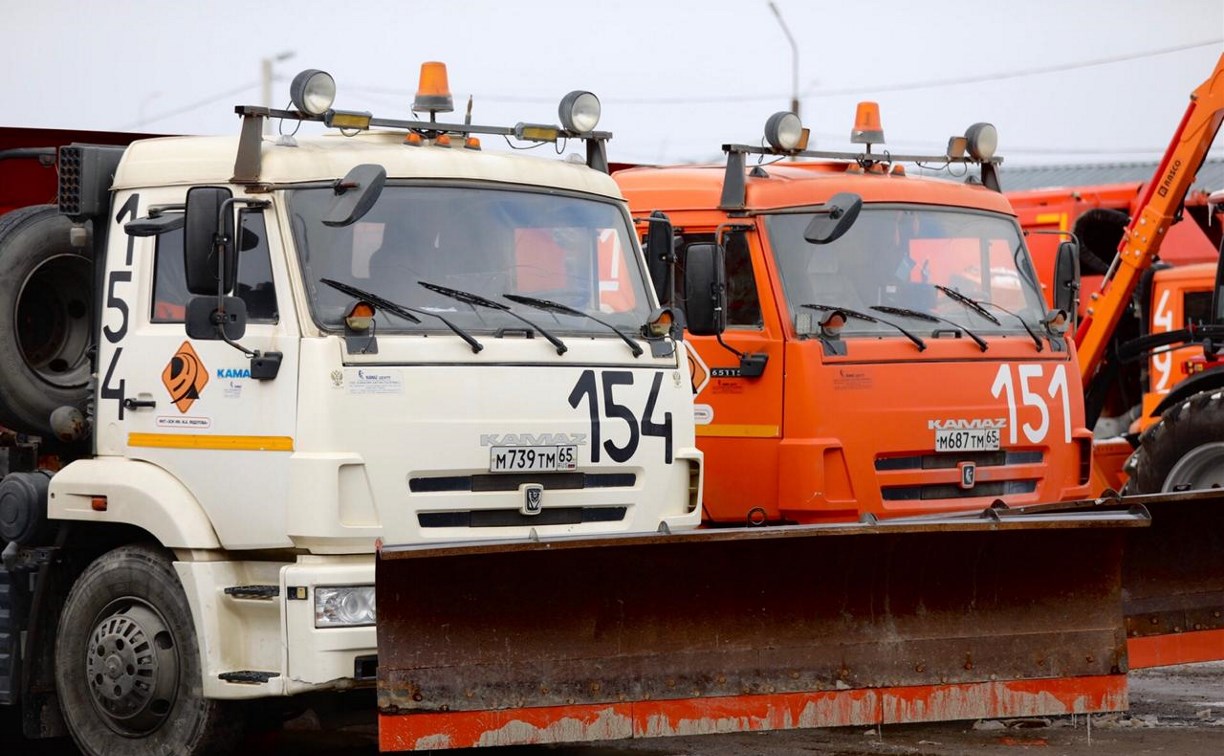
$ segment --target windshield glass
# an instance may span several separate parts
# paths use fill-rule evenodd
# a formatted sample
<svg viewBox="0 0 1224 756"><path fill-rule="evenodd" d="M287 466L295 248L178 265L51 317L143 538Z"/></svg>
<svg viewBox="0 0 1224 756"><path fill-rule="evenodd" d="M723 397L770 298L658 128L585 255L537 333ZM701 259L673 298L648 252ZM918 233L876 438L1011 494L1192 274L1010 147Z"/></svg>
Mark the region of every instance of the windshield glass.
<svg viewBox="0 0 1224 756"><path fill-rule="evenodd" d="M643 276L635 255L628 219L616 203L591 199L489 188L387 184L374 207L359 221L347 227L328 227L321 220L334 196L331 187L297 189L288 193L294 235L315 321L325 328L340 329L354 298L320 282L325 277L366 291L398 304L440 313L466 331L495 333L503 329L523 329L523 323L503 311L466 304L419 285L421 281L478 295L513 308L551 331L609 336L609 329L579 315L544 313L507 300L504 294L516 294L554 301L597 316L623 330L635 330L648 319L649 307ZM446 327L433 317L416 324L387 312L377 313L377 332L446 331Z"/></svg>
<svg viewBox="0 0 1224 756"><path fill-rule="evenodd" d="M904 308L938 316L980 334L1024 332L1017 318L1002 312L1001 306L1033 324L1045 314L1042 297L1018 228L1011 218L979 212L911 206L865 205L855 224L839 240L823 245L808 243L802 234L813 216L805 213L768 215L765 222L793 321L805 332L824 315L802 307L803 303L835 306L879 316L873 306ZM886 314L882 317L904 323L906 328L921 332L949 328L948 322L932 322L901 315ZM897 332L886 325L851 318L846 324L842 334ZM998 323L939 289L940 285L979 302Z"/></svg>

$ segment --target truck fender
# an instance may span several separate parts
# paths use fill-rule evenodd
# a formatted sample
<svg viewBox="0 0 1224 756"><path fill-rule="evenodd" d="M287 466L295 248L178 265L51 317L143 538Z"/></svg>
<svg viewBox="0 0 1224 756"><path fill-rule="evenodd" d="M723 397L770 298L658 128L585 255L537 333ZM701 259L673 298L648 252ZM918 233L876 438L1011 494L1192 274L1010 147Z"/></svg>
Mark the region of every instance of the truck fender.
<svg viewBox="0 0 1224 756"><path fill-rule="evenodd" d="M169 548L218 549L221 545L211 522L198 501L182 483L162 468L147 462L117 458L95 458L75 461L54 475L49 486L48 513L50 519L129 524L143 529L156 538L160 544ZM105 497L105 503L94 504L97 497Z"/></svg>
<svg viewBox="0 0 1224 756"><path fill-rule="evenodd" d="M1195 394L1216 390L1224 387L1224 369L1213 369L1189 377L1177 384L1152 411L1151 417L1159 417L1170 408L1179 404Z"/></svg>

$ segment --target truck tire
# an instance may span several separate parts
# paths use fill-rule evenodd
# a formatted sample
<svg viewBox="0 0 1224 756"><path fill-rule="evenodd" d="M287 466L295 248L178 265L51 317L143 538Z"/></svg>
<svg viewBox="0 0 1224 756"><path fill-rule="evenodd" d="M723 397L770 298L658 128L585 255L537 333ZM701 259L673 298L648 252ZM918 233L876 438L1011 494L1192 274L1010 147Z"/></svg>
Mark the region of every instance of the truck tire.
<svg viewBox="0 0 1224 756"><path fill-rule="evenodd" d="M229 752L240 734L239 721L224 703L202 697L201 664L189 606L169 557L157 548L129 545L109 551L90 564L73 585L60 618L55 648L55 676L61 711L79 749L90 756L121 753L126 756L197 755Z"/></svg>
<svg viewBox="0 0 1224 756"><path fill-rule="evenodd" d="M56 206L36 206L17 209L0 217L0 366L0 425L22 432L51 436L50 412L63 405L83 407L89 395L89 350L93 342L90 325L92 267L88 251L72 247L69 241L70 220L58 213Z"/></svg>
<svg viewBox="0 0 1224 756"><path fill-rule="evenodd" d="M1194 395L1164 412L1160 421L1141 435L1139 446L1124 465L1128 476L1127 493L1150 493L1205 489L1224 486L1224 391L1217 390Z"/></svg>

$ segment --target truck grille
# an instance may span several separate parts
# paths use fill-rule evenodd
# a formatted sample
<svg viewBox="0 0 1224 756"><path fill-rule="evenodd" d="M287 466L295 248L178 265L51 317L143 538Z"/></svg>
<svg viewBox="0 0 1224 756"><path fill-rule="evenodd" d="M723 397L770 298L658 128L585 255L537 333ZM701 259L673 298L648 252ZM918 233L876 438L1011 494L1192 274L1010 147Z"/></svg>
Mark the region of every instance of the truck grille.
<svg viewBox="0 0 1224 756"><path fill-rule="evenodd" d="M626 488L636 486L636 475L632 473L534 473L530 474L486 474L428 477L414 477L409 480L409 490L414 493L465 492L495 492L514 491L527 482L541 484L547 490L569 490L595 488Z"/></svg>
<svg viewBox="0 0 1224 756"><path fill-rule="evenodd" d="M1037 486L1037 479L1029 477L1034 474L1031 469L1022 472L1016 471L1016 479L984 481L966 489L954 483L881 485L881 496L884 501L920 501L1009 496L1033 493ZM955 454L930 454L882 457L875 459L875 469L879 472L929 471L955 469L961 462L971 462L978 468L999 468L1040 465L1044 459L1042 451L1000 451ZM1000 473L996 472L991 477L998 477Z"/></svg>
<svg viewBox="0 0 1224 756"><path fill-rule="evenodd" d="M1037 480L1016 480L1013 481L980 483L970 489L963 489L955 484L940 484L905 486L886 486L881 488L881 494L884 501L931 500L982 497L997 497L1030 493L1036 490Z"/></svg>
<svg viewBox="0 0 1224 756"><path fill-rule="evenodd" d="M604 507L566 507L546 508L534 515L524 515L520 511L510 509L472 510L418 513L418 524L423 528L456 527L506 527L558 525L567 525L600 522L618 522L623 520L628 508L624 506Z"/></svg>
<svg viewBox="0 0 1224 756"><path fill-rule="evenodd" d="M932 454L876 458L875 463L875 470L883 471L953 469L961 462L972 462L978 467L996 467L1000 466L1042 464L1043 454L1039 451L995 451L958 454Z"/></svg>

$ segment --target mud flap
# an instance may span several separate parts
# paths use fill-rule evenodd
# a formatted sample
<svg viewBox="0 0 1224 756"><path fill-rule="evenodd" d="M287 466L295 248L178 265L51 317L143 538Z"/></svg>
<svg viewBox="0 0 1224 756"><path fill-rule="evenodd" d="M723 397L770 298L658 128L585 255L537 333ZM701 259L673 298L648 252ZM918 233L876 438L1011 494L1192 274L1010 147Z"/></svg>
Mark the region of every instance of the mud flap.
<svg viewBox="0 0 1224 756"><path fill-rule="evenodd" d="M984 515L980 518L700 531L662 535L424 548L382 548L377 565L380 741L383 751L582 741L735 731L1094 712L1126 709L1126 642L1120 607L1123 536L1149 523L1143 515L1086 513L1055 516Z"/></svg>

